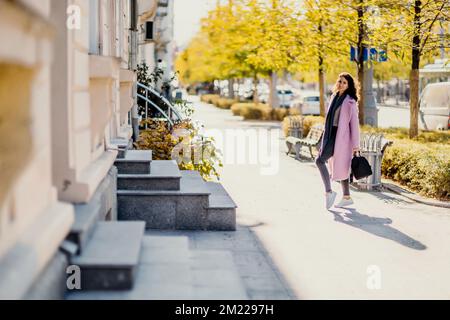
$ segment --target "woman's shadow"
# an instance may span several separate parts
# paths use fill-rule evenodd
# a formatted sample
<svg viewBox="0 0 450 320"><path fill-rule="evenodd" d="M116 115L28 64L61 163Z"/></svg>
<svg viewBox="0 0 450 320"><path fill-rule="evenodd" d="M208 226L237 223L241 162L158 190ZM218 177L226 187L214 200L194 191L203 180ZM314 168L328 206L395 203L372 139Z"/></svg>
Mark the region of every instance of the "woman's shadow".
<svg viewBox="0 0 450 320"><path fill-rule="evenodd" d="M394 228L389 225L393 222L390 218L383 218L371 217L367 215L361 214L354 209L346 208L347 212L343 213L334 210L330 210L334 215L335 221L340 222L373 234L377 236L398 242L400 244L415 250L424 250L427 248L425 245ZM341 215L344 215L346 219Z"/></svg>

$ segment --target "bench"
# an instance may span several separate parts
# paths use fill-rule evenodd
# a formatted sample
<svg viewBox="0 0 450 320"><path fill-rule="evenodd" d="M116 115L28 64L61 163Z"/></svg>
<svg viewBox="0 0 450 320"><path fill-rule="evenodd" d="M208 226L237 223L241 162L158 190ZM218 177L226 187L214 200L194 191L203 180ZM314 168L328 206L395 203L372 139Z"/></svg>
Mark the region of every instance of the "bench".
<svg viewBox="0 0 450 320"><path fill-rule="evenodd" d="M289 155L294 147L296 156L295 159L300 160L300 153L303 146L308 146L310 154L312 159L315 160L312 151L312 147L317 147L321 140L324 130L324 124L315 124L310 130L306 138L302 139L295 137L291 136L287 137L286 142L288 148L287 155Z"/></svg>

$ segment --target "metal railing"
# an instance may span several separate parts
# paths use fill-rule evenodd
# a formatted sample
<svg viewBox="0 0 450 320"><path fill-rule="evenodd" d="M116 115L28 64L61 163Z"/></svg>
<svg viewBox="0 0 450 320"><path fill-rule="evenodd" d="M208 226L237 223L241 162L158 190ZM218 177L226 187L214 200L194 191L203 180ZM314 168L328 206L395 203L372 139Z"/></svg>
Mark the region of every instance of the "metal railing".
<svg viewBox="0 0 450 320"><path fill-rule="evenodd" d="M164 97L158 92L154 89L141 83L137 82L136 91L140 88L145 91L145 96L137 92L136 95L140 98L145 101L145 118L148 119L148 112L149 104L160 112L168 121L171 128L174 125L173 120L173 115L175 115L177 120L181 120L183 119L179 113L171 103ZM168 113L164 112L160 107L149 98L149 92L155 96L163 102L168 108ZM147 129L147 124L146 127Z"/></svg>
<svg viewBox="0 0 450 320"><path fill-rule="evenodd" d="M168 115L159 107L147 97L144 96L138 93L137 96L138 97L144 100L146 105L145 108L145 115L146 121L148 118L148 104L150 104L160 112L168 121L170 125L170 127L173 127L174 124L169 115ZM146 130L148 128L147 124L146 122L145 126Z"/></svg>

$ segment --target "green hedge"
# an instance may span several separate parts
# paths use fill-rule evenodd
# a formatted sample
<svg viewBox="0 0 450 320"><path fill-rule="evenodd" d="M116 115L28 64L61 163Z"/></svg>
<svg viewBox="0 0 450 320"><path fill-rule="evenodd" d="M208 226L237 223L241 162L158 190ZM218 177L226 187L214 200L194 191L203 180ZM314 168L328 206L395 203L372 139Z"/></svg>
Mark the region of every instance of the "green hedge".
<svg viewBox="0 0 450 320"><path fill-rule="evenodd" d="M435 198L446 201L450 201L450 145L446 144L432 143L427 144L407 139L394 139L393 145L387 148L384 155L382 165L382 175L400 183L413 190L425 196Z"/></svg>

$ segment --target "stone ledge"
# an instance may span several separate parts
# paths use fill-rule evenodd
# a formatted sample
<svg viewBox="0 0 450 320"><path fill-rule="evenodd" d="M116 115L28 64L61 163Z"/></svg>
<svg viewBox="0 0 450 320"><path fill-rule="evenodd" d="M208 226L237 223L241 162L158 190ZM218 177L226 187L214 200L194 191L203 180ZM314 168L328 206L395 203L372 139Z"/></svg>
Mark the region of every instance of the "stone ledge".
<svg viewBox="0 0 450 320"><path fill-rule="evenodd" d="M37 216L36 221L28 229L17 242L17 244L4 256L0 262L0 299L23 299L28 291L35 281L37 276L40 274L53 257L69 232L70 227L74 220L73 206L62 202L57 202L43 213Z"/></svg>
<svg viewBox="0 0 450 320"><path fill-rule="evenodd" d="M450 208L450 202L447 202L434 199L429 199L407 190L396 184L391 180L385 179L384 178L382 183L383 187L395 193L414 201L420 203L428 205L437 207Z"/></svg>

